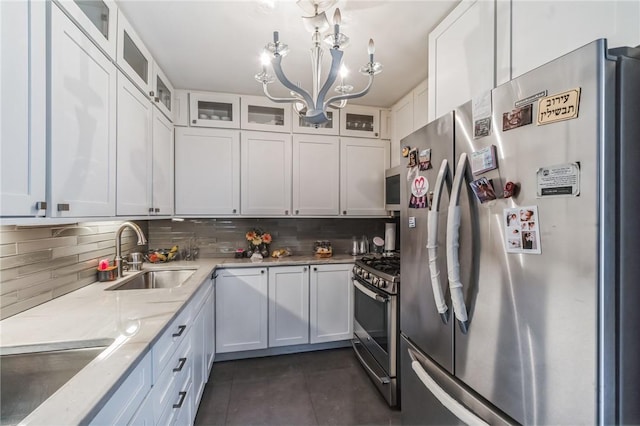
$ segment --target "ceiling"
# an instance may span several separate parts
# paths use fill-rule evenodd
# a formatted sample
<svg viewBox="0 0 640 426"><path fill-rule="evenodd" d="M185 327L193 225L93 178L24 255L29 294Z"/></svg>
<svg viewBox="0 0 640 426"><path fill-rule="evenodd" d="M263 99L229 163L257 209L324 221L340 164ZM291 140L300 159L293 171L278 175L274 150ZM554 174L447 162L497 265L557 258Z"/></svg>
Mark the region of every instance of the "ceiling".
<svg viewBox="0 0 640 426"><path fill-rule="evenodd" d="M253 77L260 69L260 53L267 42L272 41L274 31L279 31L281 41L289 45L290 52L283 60L283 68L288 78L310 91L311 67L309 51L311 44L311 34L305 31L301 18L304 13L293 0L234 0L183 1L121 0L117 3L175 88L257 95L263 95L261 86ZM389 107L427 77L428 34L457 4L460 0L389 0L385 1L341 0L336 5L341 8L342 20L341 31L352 40L344 53L344 62L350 72L346 80L357 91L365 86L367 79L356 71L368 61L367 46L369 38L373 38L376 46L375 60L384 64L383 72L375 77L373 87L365 97L354 100L353 104ZM269 87L275 95L286 96L286 92L277 81ZM325 51L323 70L328 70L330 59L329 51ZM326 12L331 21L335 7Z"/></svg>

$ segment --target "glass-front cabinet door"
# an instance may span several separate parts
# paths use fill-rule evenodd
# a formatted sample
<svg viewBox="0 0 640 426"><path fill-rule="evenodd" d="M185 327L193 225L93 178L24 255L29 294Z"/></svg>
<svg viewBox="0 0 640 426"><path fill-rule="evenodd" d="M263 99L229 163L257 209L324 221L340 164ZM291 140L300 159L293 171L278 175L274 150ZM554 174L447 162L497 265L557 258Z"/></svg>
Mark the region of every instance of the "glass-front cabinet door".
<svg viewBox="0 0 640 426"><path fill-rule="evenodd" d="M289 103L275 103L264 97L252 96L242 96L241 129L281 132L287 133L291 132L291 107Z"/></svg>
<svg viewBox="0 0 640 426"><path fill-rule="evenodd" d="M174 89L172 85L160 68L157 63L154 62L154 71L152 79L153 88L149 95L163 114L173 122L174 118L173 97L174 93Z"/></svg>
<svg viewBox="0 0 640 426"><path fill-rule="evenodd" d="M189 92L189 122L191 126L200 127L233 128L240 128L240 97L236 95L222 93L204 92Z"/></svg>
<svg viewBox="0 0 640 426"><path fill-rule="evenodd" d="M114 59L116 58L116 27L118 10L114 0L60 0L56 2L68 13L78 26L80 26L107 55Z"/></svg>
<svg viewBox="0 0 640 426"><path fill-rule="evenodd" d="M292 109L292 113L293 133L317 134L332 135L339 135L339 127L340 115L339 110L327 110L327 115L330 120L316 127L314 124L307 122Z"/></svg>
<svg viewBox="0 0 640 426"><path fill-rule="evenodd" d="M380 118L380 112L379 108L360 106L348 106L340 111L341 115L340 120L340 135L344 136L348 136L372 138L379 138Z"/></svg>
<svg viewBox="0 0 640 426"><path fill-rule="evenodd" d="M151 55L142 41L121 11L119 9L118 16L117 63L132 81L146 93L150 96L153 90L152 73L153 60Z"/></svg>

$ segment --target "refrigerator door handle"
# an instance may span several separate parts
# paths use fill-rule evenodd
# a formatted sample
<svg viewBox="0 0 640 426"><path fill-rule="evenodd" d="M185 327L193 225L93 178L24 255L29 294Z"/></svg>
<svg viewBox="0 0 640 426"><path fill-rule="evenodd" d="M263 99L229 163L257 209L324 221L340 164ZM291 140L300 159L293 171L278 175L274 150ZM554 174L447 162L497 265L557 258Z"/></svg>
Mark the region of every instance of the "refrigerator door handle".
<svg viewBox="0 0 640 426"><path fill-rule="evenodd" d="M437 239L438 233L438 224L440 205L444 184L446 183L450 195L451 193L451 174L448 162L445 158L442 162L435 184L435 191L431 209L428 213L428 225L427 244L429 265L433 295L436 307L444 324L448 324L449 315L449 311L442 291L441 276L438 264L438 243Z"/></svg>
<svg viewBox="0 0 640 426"><path fill-rule="evenodd" d="M436 381L429 375L422 365L414 355L410 349L407 350L411 359L411 367L425 387L431 392L438 401L454 415L463 422L468 425L476 425L489 426L486 422L476 415L470 410L459 402L438 385Z"/></svg>
<svg viewBox="0 0 640 426"><path fill-rule="evenodd" d="M453 309L461 330L465 335L468 331L469 321L463 293L463 287L460 276L459 251L459 233L461 214L459 203L461 188L465 180L465 176L468 165L468 158L466 153L462 153L459 160L454 177L447 220L447 257L448 277Z"/></svg>

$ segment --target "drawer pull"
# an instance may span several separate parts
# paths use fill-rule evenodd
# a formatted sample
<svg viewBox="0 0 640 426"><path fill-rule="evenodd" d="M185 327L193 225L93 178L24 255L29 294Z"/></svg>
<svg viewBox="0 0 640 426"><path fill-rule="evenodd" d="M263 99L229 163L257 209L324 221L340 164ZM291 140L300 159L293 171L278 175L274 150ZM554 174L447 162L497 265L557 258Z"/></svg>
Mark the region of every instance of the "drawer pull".
<svg viewBox="0 0 640 426"><path fill-rule="evenodd" d="M173 372L178 372L182 370L186 362L187 358L179 358L179 363L178 367L174 368L173 367Z"/></svg>
<svg viewBox="0 0 640 426"><path fill-rule="evenodd" d="M177 404L173 404L173 408L181 408L186 397L187 393L186 391L182 391L180 392L179 393L180 399L178 403Z"/></svg>
<svg viewBox="0 0 640 426"><path fill-rule="evenodd" d="M183 333L186 328L186 325L180 325L178 328L179 331L177 333L173 333L172 337L180 337Z"/></svg>

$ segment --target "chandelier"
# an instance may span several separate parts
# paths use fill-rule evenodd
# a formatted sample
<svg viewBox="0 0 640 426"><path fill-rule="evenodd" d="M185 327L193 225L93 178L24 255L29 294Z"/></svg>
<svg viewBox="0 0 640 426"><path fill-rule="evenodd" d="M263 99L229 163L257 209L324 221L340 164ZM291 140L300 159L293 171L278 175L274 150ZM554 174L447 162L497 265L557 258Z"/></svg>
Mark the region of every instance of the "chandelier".
<svg viewBox="0 0 640 426"><path fill-rule="evenodd" d="M336 8L333 18L333 31L329 31L323 38L323 33L331 28L325 13L338 0L298 0L297 4L307 13L313 13L313 16L302 16L305 27L312 35L311 59L312 63L312 89L310 93L298 85L293 83L285 76L281 65L282 59L288 52L288 46L280 41L278 31L273 32L273 42L268 43L263 54L262 71L255 75L255 79L262 84L265 95L272 101L282 103L292 103L295 112L306 121L316 126L329 121L326 111L328 107L335 108L343 108L349 99L361 97L368 93L373 83L373 76L382 71L382 65L374 60L374 54L375 50L373 40L369 39L368 50L369 62L359 69L360 73L368 76L368 83L363 90L353 93L353 86L344 83L341 76L339 84L335 87L333 96L328 94L341 71L343 49L349 45L349 38L340 32L341 18L340 10ZM323 50L321 45L323 40L330 46L331 64L325 83L321 85L322 60ZM275 81L276 76L281 84L290 90L291 97L284 98L271 96L267 86ZM275 77L267 71L268 62L272 65Z"/></svg>

